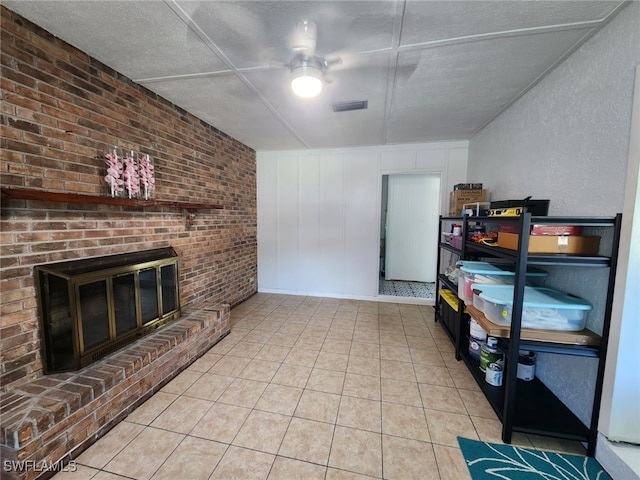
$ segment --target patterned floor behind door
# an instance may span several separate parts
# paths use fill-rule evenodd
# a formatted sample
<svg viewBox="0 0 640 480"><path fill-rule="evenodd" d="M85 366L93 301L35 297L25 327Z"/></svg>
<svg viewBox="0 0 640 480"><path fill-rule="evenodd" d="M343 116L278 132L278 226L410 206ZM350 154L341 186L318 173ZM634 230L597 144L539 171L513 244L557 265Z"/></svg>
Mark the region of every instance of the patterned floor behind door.
<svg viewBox="0 0 640 480"><path fill-rule="evenodd" d="M379 294L384 295L408 297L414 297L435 299L435 283L405 281L385 280L384 277L380 277L379 284Z"/></svg>

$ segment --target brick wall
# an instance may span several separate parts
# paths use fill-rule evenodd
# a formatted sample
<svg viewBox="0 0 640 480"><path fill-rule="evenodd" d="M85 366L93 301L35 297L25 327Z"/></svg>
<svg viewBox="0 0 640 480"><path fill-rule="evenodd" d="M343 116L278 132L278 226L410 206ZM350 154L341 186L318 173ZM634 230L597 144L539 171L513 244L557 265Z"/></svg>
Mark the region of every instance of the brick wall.
<svg viewBox="0 0 640 480"><path fill-rule="evenodd" d="M78 204L2 199L0 251L0 391L6 391L42 375L33 266L62 260L173 246L179 254L181 304L186 305L207 300L235 305L255 293L257 269L255 151L149 91L1 6L1 53L1 183L3 187L23 187L56 192L107 195L103 154L113 145L151 154L155 162L156 196L159 200L222 204L224 210L199 210L189 227L181 210L171 207L145 207Z"/></svg>

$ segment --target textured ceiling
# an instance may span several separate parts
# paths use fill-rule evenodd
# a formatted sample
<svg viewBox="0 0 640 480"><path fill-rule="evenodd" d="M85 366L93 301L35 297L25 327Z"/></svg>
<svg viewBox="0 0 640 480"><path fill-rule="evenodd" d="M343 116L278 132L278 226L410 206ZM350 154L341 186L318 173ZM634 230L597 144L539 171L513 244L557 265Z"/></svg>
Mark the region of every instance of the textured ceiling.
<svg viewBox="0 0 640 480"><path fill-rule="evenodd" d="M467 139L513 102L625 7L621 1L562 1L558 0L472 1L379 0L375 1L183 1L177 0L155 1L45 1L3 0L3 5L256 150L321 148ZM291 95L287 65L296 53L291 49L296 22L303 19L312 20L318 25L316 55L341 62L330 66L326 76L329 82L320 98L303 100ZM334 113L333 103L367 99L367 110Z"/></svg>

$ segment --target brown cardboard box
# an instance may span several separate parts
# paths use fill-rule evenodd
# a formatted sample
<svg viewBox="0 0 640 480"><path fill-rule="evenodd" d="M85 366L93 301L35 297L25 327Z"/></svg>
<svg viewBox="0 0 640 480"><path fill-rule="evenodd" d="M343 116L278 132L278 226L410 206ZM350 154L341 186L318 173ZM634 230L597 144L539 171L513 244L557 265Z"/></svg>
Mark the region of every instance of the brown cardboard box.
<svg viewBox="0 0 640 480"><path fill-rule="evenodd" d="M530 235L528 253L561 253L568 254L597 255L599 250L600 237L592 236L563 236L541 235ZM517 250L518 246L518 234L503 232L499 232L497 246L513 250Z"/></svg>
<svg viewBox="0 0 640 480"><path fill-rule="evenodd" d="M463 205L469 203L482 202L486 201L486 189L475 189L473 190L455 190L450 192L449 215L452 216L460 216Z"/></svg>

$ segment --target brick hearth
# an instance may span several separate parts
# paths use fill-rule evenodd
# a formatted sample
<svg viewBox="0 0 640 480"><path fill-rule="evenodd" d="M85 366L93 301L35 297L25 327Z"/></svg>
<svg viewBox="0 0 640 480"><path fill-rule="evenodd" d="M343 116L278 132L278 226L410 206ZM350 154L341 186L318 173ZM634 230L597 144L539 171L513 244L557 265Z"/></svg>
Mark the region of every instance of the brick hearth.
<svg viewBox="0 0 640 480"><path fill-rule="evenodd" d="M179 319L162 329L157 331L79 371L45 376L3 394L1 400L2 407L1 448L3 462L1 478L28 480L39 477L48 478L54 471L43 471L43 466L55 464L59 466L78 455L221 339L229 333L229 306L201 304L191 308Z"/></svg>

